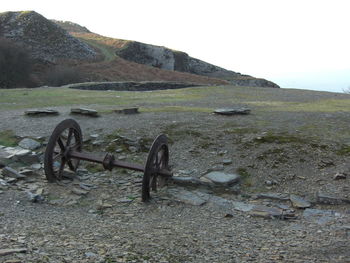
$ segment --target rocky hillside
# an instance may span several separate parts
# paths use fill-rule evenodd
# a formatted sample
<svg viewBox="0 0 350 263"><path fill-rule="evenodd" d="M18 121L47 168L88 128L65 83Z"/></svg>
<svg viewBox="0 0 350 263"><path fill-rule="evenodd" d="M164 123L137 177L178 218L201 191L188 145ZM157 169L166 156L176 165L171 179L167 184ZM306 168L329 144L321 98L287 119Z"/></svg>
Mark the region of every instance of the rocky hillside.
<svg viewBox="0 0 350 263"><path fill-rule="evenodd" d="M86 41L91 44L94 41L112 48L116 55L119 57L129 61L150 66L157 68L166 70L183 72L214 78L223 79L228 81L232 84L236 86L274 87L279 89L279 86L272 82L264 79L256 78L219 67L198 59L191 57L187 53L170 49L165 47L152 45L139 42L105 37L91 32L87 28L71 22L65 21L53 21L76 37Z"/></svg>
<svg viewBox="0 0 350 263"><path fill-rule="evenodd" d="M162 81L183 82L204 85L214 85L230 84L242 86L277 87L277 85L269 81L234 72L191 57L186 53L165 48L133 41L109 38L91 32L86 28L73 22L50 20L33 11L25 11L21 12L10 12L0 13L0 39L5 38L12 41L28 52L30 56L36 61L35 71L31 75L33 86L48 85L63 85L62 80L66 80L66 84L72 83L69 79L74 75L74 82L105 81Z"/></svg>
<svg viewBox="0 0 350 263"><path fill-rule="evenodd" d="M80 60L91 61L97 59L97 52L87 44L73 37L63 29L55 23L47 19L41 15L33 11L26 11L24 12L6 12L0 14L0 37L4 37L11 40L24 47L29 51L32 57L42 62L56 63L60 60Z"/></svg>
<svg viewBox="0 0 350 263"><path fill-rule="evenodd" d="M211 77L223 79L230 81L233 84L239 86L250 86L273 87L279 87L275 83L262 79L255 78L248 75L244 75L216 66L195 58L191 57L185 52L177 51L164 47L146 44L134 41L130 41L116 51L117 55L127 60L163 69L184 72Z"/></svg>

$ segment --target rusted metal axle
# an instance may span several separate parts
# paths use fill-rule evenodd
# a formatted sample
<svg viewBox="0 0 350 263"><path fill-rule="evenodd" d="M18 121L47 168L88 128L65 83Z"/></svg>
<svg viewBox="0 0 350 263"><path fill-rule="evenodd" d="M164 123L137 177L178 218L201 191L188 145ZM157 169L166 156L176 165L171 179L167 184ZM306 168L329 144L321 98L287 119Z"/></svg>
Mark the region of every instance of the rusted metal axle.
<svg viewBox="0 0 350 263"><path fill-rule="evenodd" d="M79 125L74 119L66 119L57 125L50 138L45 152L44 165L46 178L51 182L62 179L65 167L68 167L71 171L76 171L81 160L102 164L106 170L111 170L115 167L129 169L144 172L142 184L142 201L148 201L150 198L150 191L156 191L161 184L160 179L165 179L169 178L173 175L169 169L168 160L169 162L169 153L167 139L166 135L159 135L154 141L149 152L145 165L131 163L115 160L114 155L108 153L103 157L98 157L90 153L82 152L82 133Z"/></svg>

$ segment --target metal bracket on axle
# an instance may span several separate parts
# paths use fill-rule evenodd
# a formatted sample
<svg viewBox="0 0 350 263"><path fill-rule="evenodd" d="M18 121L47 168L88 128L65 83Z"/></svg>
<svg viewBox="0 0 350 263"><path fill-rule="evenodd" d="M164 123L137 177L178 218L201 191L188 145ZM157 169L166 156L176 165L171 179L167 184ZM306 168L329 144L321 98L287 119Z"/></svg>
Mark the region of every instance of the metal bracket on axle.
<svg viewBox="0 0 350 263"><path fill-rule="evenodd" d="M112 170L114 167L123 168L144 172L142 187L142 201L148 201L150 198L150 191L157 191L157 187L161 187L162 180L173 176L169 168L169 154L167 138L164 134L159 135L154 141L149 152L145 165L135 164L115 160L114 155L107 153L104 158L97 157L89 153L82 152L83 141L81 129L78 123L72 119L66 119L57 125L50 138L45 152L44 163L44 168L46 177L49 182L53 182L57 180L61 180L63 176L63 172L66 166L72 171L76 171L81 160L98 163L102 164L105 170Z"/></svg>

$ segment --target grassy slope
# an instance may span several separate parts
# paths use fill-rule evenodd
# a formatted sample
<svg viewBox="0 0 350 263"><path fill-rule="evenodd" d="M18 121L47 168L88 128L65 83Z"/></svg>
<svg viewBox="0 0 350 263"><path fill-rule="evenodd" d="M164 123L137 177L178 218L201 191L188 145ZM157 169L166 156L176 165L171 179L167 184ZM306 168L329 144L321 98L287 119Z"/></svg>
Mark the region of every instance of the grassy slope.
<svg viewBox="0 0 350 263"><path fill-rule="evenodd" d="M215 95L214 105L216 100L227 105L241 104L245 104L255 108L260 111L264 111L269 112L273 111L300 112L350 112L350 95L332 93L295 90L276 90L272 88L256 88L225 86L220 86L216 87L205 87L155 91L150 92L106 91L90 91L62 88L11 89L4 89L0 90L0 110L23 109L37 107L49 107L86 104L95 104L104 107L116 105L125 105L136 104L149 105L153 107L157 104L167 104L172 102L187 105L191 104L192 102L209 106L211 100ZM319 96L314 96L313 94L322 94Z"/></svg>
<svg viewBox="0 0 350 263"><path fill-rule="evenodd" d="M204 84L229 84L226 81L192 74L172 71L164 70L131 62L118 57L114 54L117 48L121 48L129 41L105 37L94 33L83 33L71 32L72 35L89 44L98 49L104 57L103 62L84 64L79 67L82 71L89 75L91 80L98 81L167 81L186 82Z"/></svg>

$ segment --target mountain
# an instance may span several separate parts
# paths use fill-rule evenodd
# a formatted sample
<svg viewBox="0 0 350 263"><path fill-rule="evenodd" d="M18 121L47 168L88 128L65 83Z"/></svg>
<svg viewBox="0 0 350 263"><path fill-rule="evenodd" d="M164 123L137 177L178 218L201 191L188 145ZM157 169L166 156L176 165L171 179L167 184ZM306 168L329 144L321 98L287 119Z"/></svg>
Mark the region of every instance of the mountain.
<svg viewBox="0 0 350 263"><path fill-rule="evenodd" d="M27 11L23 12L8 12L0 14L0 36L4 37L11 40L27 49L33 58L44 63L58 63L58 60L68 60L91 61L97 59L98 55L96 51L84 42L71 36L67 31L63 29L55 23L47 19L41 15L33 11Z"/></svg>
<svg viewBox="0 0 350 263"><path fill-rule="evenodd" d="M45 85L49 75L57 66L74 68L70 75L80 76L74 82L97 81L163 81L186 82L197 84L213 84L217 85L228 84L243 86L277 87L279 86L269 81L234 72L191 57L184 52L176 51L166 48L133 41L105 37L91 32L86 28L75 23L66 21L49 20L34 11L26 11L22 12L10 12L0 13L0 37L8 39L27 50L32 58L39 64L44 66L39 67L36 78L38 85ZM60 70L61 75L68 70Z"/></svg>

